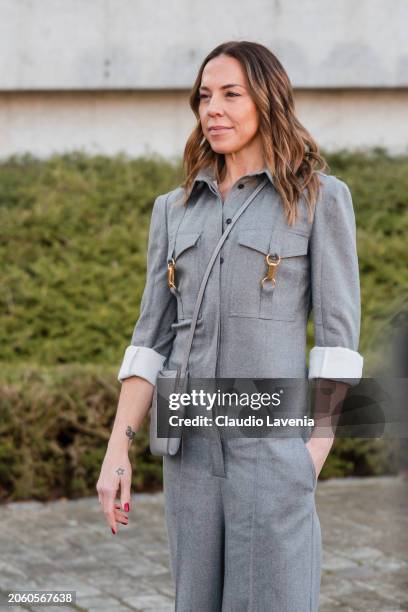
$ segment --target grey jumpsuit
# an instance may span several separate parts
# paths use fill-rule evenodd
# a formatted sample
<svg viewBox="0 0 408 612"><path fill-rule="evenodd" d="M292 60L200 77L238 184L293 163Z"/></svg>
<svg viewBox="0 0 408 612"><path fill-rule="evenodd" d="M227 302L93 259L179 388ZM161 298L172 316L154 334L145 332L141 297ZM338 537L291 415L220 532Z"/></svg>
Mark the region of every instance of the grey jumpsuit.
<svg viewBox="0 0 408 612"><path fill-rule="evenodd" d="M241 177L232 187L224 204L210 168L203 168L196 177L187 208L181 205L181 187L157 197L152 211L147 258L147 274L139 316L118 375L118 381L137 374L155 384L159 369L175 369L180 365L199 286L210 256L227 224L254 188L267 176L269 180L236 223L218 255L205 290L189 360L190 376L208 378L336 378L356 385L362 374L363 358L358 352L360 325L360 291L355 219L351 195L347 185L336 177L318 172L322 187L312 223L307 220L306 202L301 198L299 220L290 228L285 219L282 203L268 167ZM315 612L318 608L321 568L321 531L315 504L316 470L303 438L231 438L217 433L202 437L185 428L178 454L163 458L165 506L172 576L176 587L176 612ZM282 256L275 287L259 284L266 271L265 254L277 252ZM313 310L314 344L306 366L306 325ZM176 258L176 290L170 291L167 282L167 260Z"/></svg>

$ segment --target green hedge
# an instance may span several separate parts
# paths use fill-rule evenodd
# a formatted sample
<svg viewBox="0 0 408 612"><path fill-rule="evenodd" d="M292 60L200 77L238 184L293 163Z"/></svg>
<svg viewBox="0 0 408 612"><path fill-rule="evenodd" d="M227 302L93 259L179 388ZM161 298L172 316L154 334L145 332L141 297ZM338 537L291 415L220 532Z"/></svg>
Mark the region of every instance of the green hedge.
<svg viewBox="0 0 408 612"><path fill-rule="evenodd" d="M1 380L0 463L0 501L31 499L47 500L63 496L73 498L96 494L95 488L115 414L120 383L116 379L117 367L70 364L51 367L3 365ZM396 471L399 460L399 446L390 440L338 438L320 475L322 479L333 476L381 474ZM153 491L161 488L162 476L162 458L151 455L148 446L148 421L146 420L130 448L130 458L133 469L132 492Z"/></svg>
<svg viewBox="0 0 408 612"><path fill-rule="evenodd" d="M4 289L0 295L0 342L3 348L1 357L3 361L18 363L29 362L50 365L61 363L119 363L124 346L129 341L138 310L144 283L147 233L152 205L156 196L172 188L179 178L172 164L151 160L130 161L121 156L113 159L98 156L89 158L80 153L39 161L27 156L11 159L0 165L0 254Z"/></svg>
<svg viewBox="0 0 408 612"><path fill-rule="evenodd" d="M123 155L112 158L75 153L39 160L29 155L9 158L0 163L0 255L2 263L2 290L0 294L0 332L2 373L0 377L1 426L0 447L0 499L71 497L93 493L115 413L120 385L115 378L139 312L139 305L144 285L147 235L153 199L178 185L182 177L181 166L158 157L130 159ZM406 241L407 229L408 157L390 157L379 148L368 153L326 155L332 173L346 181L352 191L357 223L363 311L360 348L365 357L364 377L383 371L386 330L393 317L407 306L408 273ZM346 440L338 439L321 476L379 473L396 470L395 446L380 440ZM161 486L161 461L148 453L146 425L132 446L135 490L148 490ZM308 323L308 348L313 347L313 322Z"/></svg>
<svg viewBox="0 0 408 612"><path fill-rule="evenodd" d="M35 499L45 500L65 496L71 498L96 494L95 488L115 415L119 386L112 367L75 364L50 367L3 367L1 385L0 460L0 501L8 500ZM132 491L152 491L161 487L161 459L151 455L148 449L148 430L146 421L129 448L133 470Z"/></svg>

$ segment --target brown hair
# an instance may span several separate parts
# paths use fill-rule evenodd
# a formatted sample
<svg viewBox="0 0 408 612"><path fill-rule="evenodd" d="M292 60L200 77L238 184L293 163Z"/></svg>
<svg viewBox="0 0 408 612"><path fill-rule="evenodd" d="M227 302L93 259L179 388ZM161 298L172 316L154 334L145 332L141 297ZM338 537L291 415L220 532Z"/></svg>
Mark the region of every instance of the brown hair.
<svg viewBox="0 0 408 612"><path fill-rule="evenodd" d="M291 225L296 221L298 213L297 204L306 187L308 192L305 196L311 222L314 205L319 195L320 182L316 170L329 168L327 162L321 155L317 144L295 115L292 85L286 72L276 56L266 47L258 43L246 41L229 41L219 45L210 52L201 64L189 98L190 106L197 119L197 124L187 141L184 152L183 163L186 178L181 185L186 192L182 203L186 204L191 194L194 179L198 171L205 166L212 166L217 182L221 182L226 170L224 155L214 152L204 136L199 117L199 91L204 68L208 61L222 54L235 58L239 61L245 73L250 93L259 112L259 131L262 139L264 158L273 178L275 186L282 199L287 222Z"/></svg>

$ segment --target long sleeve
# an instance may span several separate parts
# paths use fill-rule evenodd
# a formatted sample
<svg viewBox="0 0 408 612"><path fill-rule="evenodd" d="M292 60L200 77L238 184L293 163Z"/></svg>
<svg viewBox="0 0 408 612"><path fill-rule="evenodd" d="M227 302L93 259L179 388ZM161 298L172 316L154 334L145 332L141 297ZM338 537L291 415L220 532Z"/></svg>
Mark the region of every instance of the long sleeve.
<svg viewBox="0 0 408 612"><path fill-rule="evenodd" d="M356 223L351 194L348 185L336 177L327 177L323 187L327 190L321 201L317 202L310 242L311 270L311 306L313 310L314 332L314 346L310 352L308 378L324 378L346 382L353 386L358 384L362 376L363 358L358 351L361 313L359 271L356 241Z"/></svg>
<svg viewBox="0 0 408 612"><path fill-rule="evenodd" d="M170 292L167 282L167 253L168 249L167 228L167 195L160 195L155 200L151 217L148 242L146 281L140 305L140 315L135 325L130 344L126 349L118 377L120 382L131 376L139 376L156 385L157 375L171 351L175 334L170 325L175 322L177 315L177 302L175 296Z"/></svg>

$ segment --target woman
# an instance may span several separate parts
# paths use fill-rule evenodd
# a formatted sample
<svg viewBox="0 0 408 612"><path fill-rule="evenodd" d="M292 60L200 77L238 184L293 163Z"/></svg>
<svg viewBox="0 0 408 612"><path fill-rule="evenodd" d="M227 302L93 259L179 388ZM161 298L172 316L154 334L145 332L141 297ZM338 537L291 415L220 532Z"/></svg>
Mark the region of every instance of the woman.
<svg viewBox="0 0 408 612"><path fill-rule="evenodd" d="M207 56L201 66L189 100L198 122L185 147L186 181L176 189L158 197L154 203L149 236L146 284L141 303L141 311L118 376L122 385L117 414L97 488L108 523L116 534L116 522L126 523L125 515L114 501L119 486L124 512L130 509L131 468L126 449L149 409L159 369L176 369L180 365L200 282L215 246L237 210L262 181L267 182L235 224L222 247L208 279L189 358L191 377L324 379L329 382L336 406L350 385L357 384L361 376L363 359L358 352L360 321L360 296L354 213L350 192L345 182L316 169L317 163L327 167L314 140L295 116L291 84L285 71L275 56L262 45L247 41L222 43ZM222 433L194 436L185 427L178 454L164 457L163 466L166 516L172 573L176 588L176 610L197 612L238 611L310 612L318 609L321 565L321 533L315 503L316 480L330 450L334 438L313 435L306 444L301 437L276 438L228 437ZM306 323L313 309L315 344L306 367ZM168 288L167 265L175 263L175 288ZM270 253L281 255L276 271L265 258ZM301 401L294 407L300 414L304 407ZM331 412L332 401L323 417Z"/></svg>

